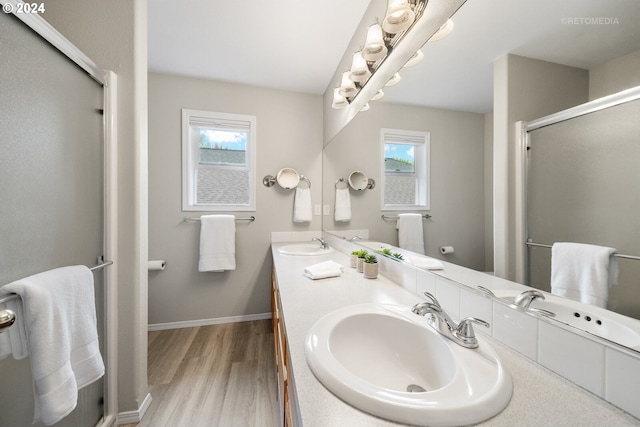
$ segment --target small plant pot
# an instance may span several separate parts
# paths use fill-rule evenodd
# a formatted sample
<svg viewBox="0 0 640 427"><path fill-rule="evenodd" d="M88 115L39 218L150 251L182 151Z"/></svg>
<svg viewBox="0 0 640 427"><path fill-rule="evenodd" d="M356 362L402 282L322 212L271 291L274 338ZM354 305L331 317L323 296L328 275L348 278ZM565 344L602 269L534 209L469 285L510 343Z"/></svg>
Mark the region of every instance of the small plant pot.
<svg viewBox="0 0 640 427"><path fill-rule="evenodd" d="M358 258L357 261L357 271L360 273L364 272L363 271L363 265L365 264L364 262L364 258Z"/></svg>
<svg viewBox="0 0 640 427"><path fill-rule="evenodd" d="M357 268L358 259L357 255L351 255L350 258L350 264L351 268Z"/></svg>
<svg viewBox="0 0 640 427"><path fill-rule="evenodd" d="M362 263L364 264L363 269L363 273L365 278L373 279L377 278L378 272L378 263Z"/></svg>

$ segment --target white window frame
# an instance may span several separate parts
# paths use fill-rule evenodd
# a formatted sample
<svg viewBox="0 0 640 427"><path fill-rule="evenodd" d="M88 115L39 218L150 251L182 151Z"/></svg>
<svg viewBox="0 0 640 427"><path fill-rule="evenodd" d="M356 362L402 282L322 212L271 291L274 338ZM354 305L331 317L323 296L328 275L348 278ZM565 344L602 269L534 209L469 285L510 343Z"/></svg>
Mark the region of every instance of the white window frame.
<svg viewBox="0 0 640 427"><path fill-rule="evenodd" d="M401 210L406 211L430 210L430 132L414 131L395 129L381 128L380 134L381 160L381 211L397 211ZM385 143L415 145L415 157L416 192L415 196L416 204L385 204L385 193L386 179L387 175L393 175L386 172L385 165Z"/></svg>
<svg viewBox="0 0 640 427"><path fill-rule="evenodd" d="M189 109L182 109L182 211L224 212L241 211L256 211L256 121L256 117L254 116ZM199 140L194 134L192 126L205 126L213 128L228 129L243 127L248 128L246 146L246 162L244 166L221 165L206 165L205 168L227 168L232 167L246 169L249 173L249 202L245 204L196 204L196 169L204 167L199 162Z"/></svg>

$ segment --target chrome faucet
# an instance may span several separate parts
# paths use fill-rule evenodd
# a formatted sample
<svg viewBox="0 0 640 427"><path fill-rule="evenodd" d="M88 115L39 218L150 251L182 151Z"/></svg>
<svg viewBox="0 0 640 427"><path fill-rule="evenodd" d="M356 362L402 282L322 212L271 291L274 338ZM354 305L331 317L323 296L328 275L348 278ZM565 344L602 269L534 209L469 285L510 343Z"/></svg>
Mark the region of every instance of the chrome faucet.
<svg viewBox="0 0 640 427"><path fill-rule="evenodd" d="M540 292L536 290L528 290L521 293L515 297L514 302L515 305L525 308L530 308L531 303L536 299L545 300L545 296Z"/></svg>
<svg viewBox="0 0 640 427"><path fill-rule="evenodd" d="M529 311L541 314L548 317L556 317L555 313L545 309L539 308L530 307L531 303L536 299L545 300L544 294L537 290L532 289L532 290L523 291L514 298L514 305L521 307Z"/></svg>
<svg viewBox="0 0 640 427"><path fill-rule="evenodd" d="M445 337L450 339L459 345L470 349L478 347L478 341L473 330L472 323L476 323L488 328L490 324L482 320L471 317L465 318L457 325L442 308L440 304L434 296L428 292L424 292L424 295L432 301L430 302L421 302L413 306L411 311L420 316L425 316L429 314L427 323L439 333Z"/></svg>
<svg viewBox="0 0 640 427"><path fill-rule="evenodd" d="M310 240L314 241L318 241L319 242L322 249L326 249L329 247L325 240L319 237L314 237Z"/></svg>

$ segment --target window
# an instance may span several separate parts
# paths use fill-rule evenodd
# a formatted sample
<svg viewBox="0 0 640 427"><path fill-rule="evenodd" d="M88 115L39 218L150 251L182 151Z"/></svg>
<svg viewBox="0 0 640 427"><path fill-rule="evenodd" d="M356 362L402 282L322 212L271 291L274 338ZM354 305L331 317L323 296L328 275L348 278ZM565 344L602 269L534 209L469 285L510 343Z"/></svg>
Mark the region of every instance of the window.
<svg viewBox="0 0 640 427"><path fill-rule="evenodd" d="M381 139L383 155L382 176L383 174L382 191L383 196L382 205L382 210L430 210L429 165L430 134L426 132L421 132L391 129L381 129Z"/></svg>
<svg viewBox="0 0 640 427"><path fill-rule="evenodd" d="M184 109L182 113L182 182L183 188L182 203L183 211L255 211L255 140L256 120L254 116L248 116Z"/></svg>

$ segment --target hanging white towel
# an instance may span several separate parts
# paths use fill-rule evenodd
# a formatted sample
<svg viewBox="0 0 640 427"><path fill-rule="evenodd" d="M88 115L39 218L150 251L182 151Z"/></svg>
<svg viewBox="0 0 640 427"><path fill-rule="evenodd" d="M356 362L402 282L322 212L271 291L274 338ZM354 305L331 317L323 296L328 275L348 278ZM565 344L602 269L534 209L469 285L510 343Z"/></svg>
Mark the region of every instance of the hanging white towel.
<svg viewBox="0 0 640 427"><path fill-rule="evenodd" d="M24 315L22 302L20 297L4 303L2 308L11 310L15 313L16 317L14 324L7 330L3 333L0 333L0 359L3 359L9 355L12 355L14 359L19 360L26 358L29 355L28 350L28 344L24 319Z"/></svg>
<svg viewBox="0 0 640 427"><path fill-rule="evenodd" d="M340 264L330 260L309 266L304 270L304 275L314 280L340 276L343 270L343 266Z"/></svg>
<svg viewBox="0 0 640 427"><path fill-rule="evenodd" d="M294 200L293 219L294 222L310 222L312 219L312 214L311 193L310 188L301 188L298 186L295 190Z"/></svg>
<svg viewBox="0 0 640 427"><path fill-rule="evenodd" d="M574 300L606 308L608 297L608 289L617 283L618 271L617 258L611 255L617 251L612 248L586 244L559 242L552 245L551 285L551 289L553 294L567 297Z"/></svg>
<svg viewBox="0 0 640 427"><path fill-rule="evenodd" d="M48 425L54 424L66 416L76 407L78 390L100 378L104 373L104 364L99 351L93 280L93 274L86 266L71 266L52 270L15 281L0 288L0 293L4 294L12 292L20 295L23 305L23 313L28 341L31 369L34 383L35 411L34 422L41 421Z"/></svg>
<svg viewBox="0 0 640 427"><path fill-rule="evenodd" d="M335 201L335 207L334 220L337 222L347 222L351 220L351 211L350 194L348 188L342 189L336 188Z"/></svg>
<svg viewBox="0 0 640 427"><path fill-rule="evenodd" d="M220 272L226 270L235 270L236 266L235 253L235 215L205 215L201 217L200 243L199 272L205 272L209 271Z"/></svg>
<svg viewBox="0 0 640 427"><path fill-rule="evenodd" d="M423 218L421 214L415 213L405 213L399 214L396 227L398 229L399 247L405 249L421 254L425 254L424 245L424 238L422 220Z"/></svg>

